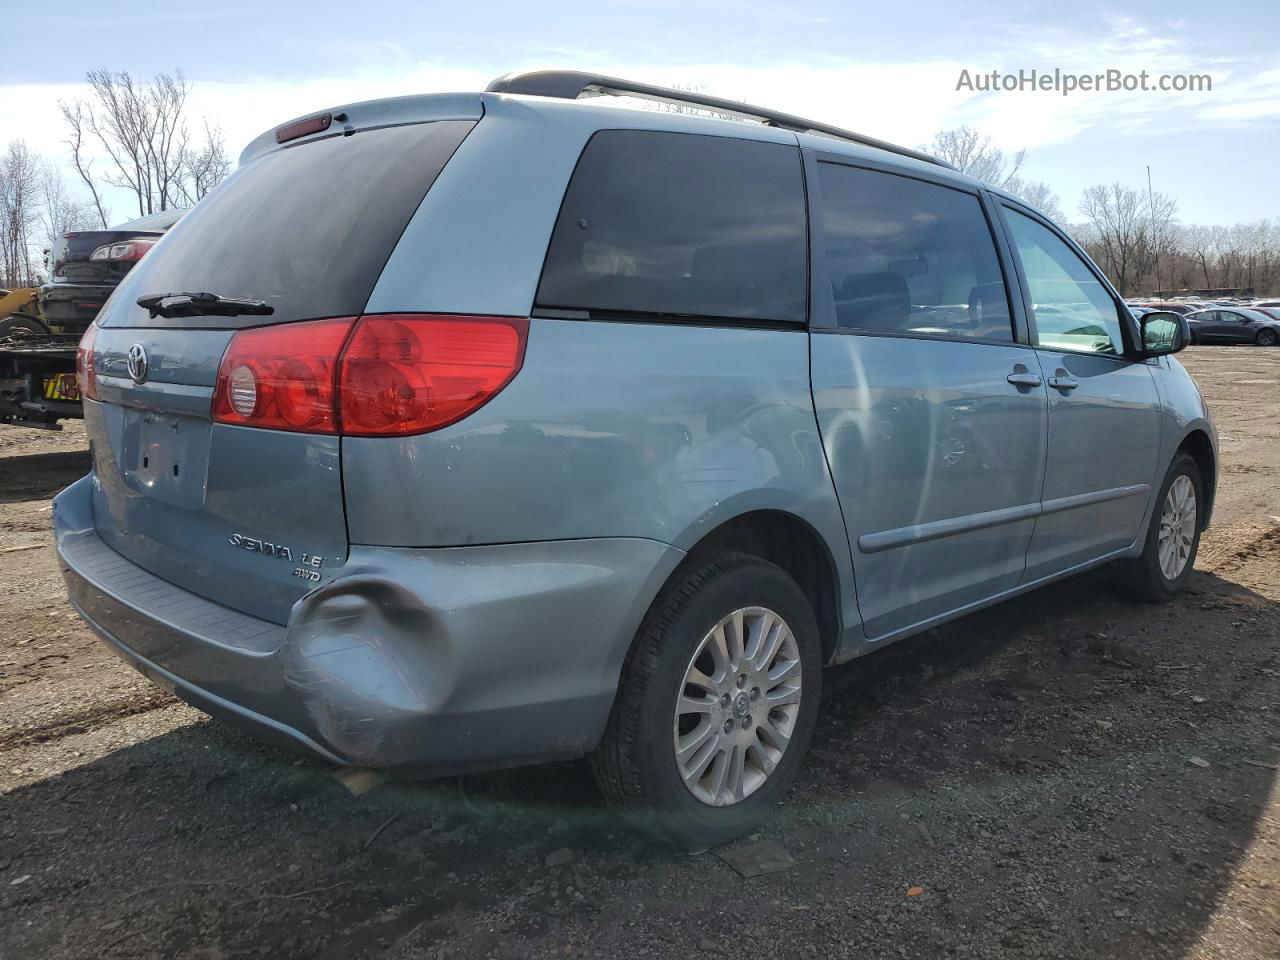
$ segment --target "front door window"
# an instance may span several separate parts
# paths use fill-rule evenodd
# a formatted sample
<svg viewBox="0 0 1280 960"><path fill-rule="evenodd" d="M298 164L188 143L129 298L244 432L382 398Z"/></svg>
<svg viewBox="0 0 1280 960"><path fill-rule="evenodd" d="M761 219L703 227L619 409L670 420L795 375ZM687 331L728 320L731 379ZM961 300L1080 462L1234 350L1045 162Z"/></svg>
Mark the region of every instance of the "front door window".
<svg viewBox="0 0 1280 960"><path fill-rule="evenodd" d="M1041 223L1012 209L1005 210L1032 300L1036 345L1069 351L1117 355L1125 353L1123 333L1117 305L1092 271L1068 245Z"/></svg>

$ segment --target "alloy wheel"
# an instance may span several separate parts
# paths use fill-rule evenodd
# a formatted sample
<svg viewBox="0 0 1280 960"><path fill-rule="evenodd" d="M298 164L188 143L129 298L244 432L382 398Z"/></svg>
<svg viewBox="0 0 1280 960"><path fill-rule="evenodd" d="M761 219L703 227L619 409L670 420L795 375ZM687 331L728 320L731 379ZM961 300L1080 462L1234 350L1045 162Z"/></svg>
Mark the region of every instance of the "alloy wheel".
<svg viewBox="0 0 1280 960"><path fill-rule="evenodd" d="M790 743L799 714L802 691L802 672L799 647L790 626L775 611L754 605L736 610L717 623L702 639L688 665L674 711L673 740L677 769L687 789L699 800L711 806L727 806L741 801L761 787L776 769Z"/></svg>
<svg viewBox="0 0 1280 960"><path fill-rule="evenodd" d="M1197 515L1196 490L1190 478L1183 473L1177 477L1171 485L1165 499L1161 516L1158 537L1158 558L1161 571L1166 580L1176 580L1182 573L1190 557L1196 531Z"/></svg>

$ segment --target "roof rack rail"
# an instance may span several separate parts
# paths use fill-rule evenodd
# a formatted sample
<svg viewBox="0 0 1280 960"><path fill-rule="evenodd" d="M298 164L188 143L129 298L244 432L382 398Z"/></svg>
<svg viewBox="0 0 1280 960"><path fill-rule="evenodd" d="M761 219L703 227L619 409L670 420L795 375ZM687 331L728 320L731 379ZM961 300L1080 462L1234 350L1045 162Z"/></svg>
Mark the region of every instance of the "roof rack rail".
<svg viewBox="0 0 1280 960"><path fill-rule="evenodd" d="M689 91L647 84L585 72L548 70L511 73L495 79L486 87L486 92L516 94L572 99L596 95L628 96L662 102L691 104L761 122L766 125L797 132L811 132L879 149L951 169L956 167L932 155L854 132L766 108Z"/></svg>

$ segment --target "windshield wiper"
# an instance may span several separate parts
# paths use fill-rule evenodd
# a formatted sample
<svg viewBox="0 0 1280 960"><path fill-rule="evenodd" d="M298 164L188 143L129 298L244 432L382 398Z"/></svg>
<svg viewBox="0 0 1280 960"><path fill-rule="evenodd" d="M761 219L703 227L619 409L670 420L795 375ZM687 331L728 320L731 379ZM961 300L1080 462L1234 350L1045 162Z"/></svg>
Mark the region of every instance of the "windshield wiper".
<svg viewBox="0 0 1280 960"><path fill-rule="evenodd" d="M148 310L151 319L160 316L167 318L210 316L272 315L275 308L262 300L223 297L213 293L203 292L181 292L150 295L139 297L136 302L138 306Z"/></svg>

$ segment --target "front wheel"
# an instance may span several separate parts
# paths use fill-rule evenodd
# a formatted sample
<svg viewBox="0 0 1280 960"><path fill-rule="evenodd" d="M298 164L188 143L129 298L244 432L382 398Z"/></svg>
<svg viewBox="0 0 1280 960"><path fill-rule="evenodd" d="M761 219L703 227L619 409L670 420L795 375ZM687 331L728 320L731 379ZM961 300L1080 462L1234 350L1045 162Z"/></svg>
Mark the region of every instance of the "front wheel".
<svg viewBox="0 0 1280 960"><path fill-rule="evenodd" d="M1270 347L1275 345L1280 341L1280 337L1275 330L1269 328L1265 328L1257 334L1256 341L1257 345Z"/></svg>
<svg viewBox="0 0 1280 960"><path fill-rule="evenodd" d="M1156 602L1168 600L1182 590L1190 576L1198 547L1205 501L1202 475L1192 456L1180 451L1174 458L1167 473L1154 507L1143 552L1138 558L1123 562L1121 584L1129 594L1137 599Z"/></svg>
<svg viewBox="0 0 1280 960"><path fill-rule="evenodd" d="M663 592L648 615L625 666L614 708L601 744L592 757L593 770L604 796L638 827L669 843L701 849L729 841L759 826L793 782L813 733L820 696L822 657L815 616L802 590L784 570L756 557L727 553L695 565Z"/></svg>

